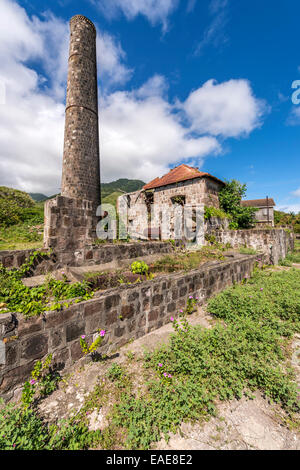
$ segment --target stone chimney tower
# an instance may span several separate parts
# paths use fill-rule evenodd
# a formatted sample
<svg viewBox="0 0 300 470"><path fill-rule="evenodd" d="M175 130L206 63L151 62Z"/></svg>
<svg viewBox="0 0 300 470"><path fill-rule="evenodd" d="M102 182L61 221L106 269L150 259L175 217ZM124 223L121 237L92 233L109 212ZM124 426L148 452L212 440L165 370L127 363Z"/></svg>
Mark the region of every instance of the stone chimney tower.
<svg viewBox="0 0 300 470"><path fill-rule="evenodd" d="M60 262L67 264L74 261L72 253L84 252L85 247L92 245L96 237L96 227L99 219L96 215L96 209L101 201L100 187L99 141L98 122L97 77L96 50L96 29L92 22L82 15L77 15L70 19L70 44L66 106L61 195L47 201L45 207L44 247L54 249Z"/></svg>
<svg viewBox="0 0 300 470"><path fill-rule="evenodd" d="M98 109L97 84L96 39L96 29L93 23L87 18L81 15L77 15L70 19L70 46L69 53L65 127L63 161L61 195L67 197L92 201L94 206L98 206L100 202L100 179L99 156Z"/></svg>

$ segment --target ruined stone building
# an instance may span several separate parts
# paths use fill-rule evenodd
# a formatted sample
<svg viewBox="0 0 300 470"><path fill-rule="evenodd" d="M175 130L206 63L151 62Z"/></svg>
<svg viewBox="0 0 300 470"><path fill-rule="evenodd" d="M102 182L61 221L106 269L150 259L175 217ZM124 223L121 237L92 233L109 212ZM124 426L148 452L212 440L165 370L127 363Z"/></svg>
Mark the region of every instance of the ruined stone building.
<svg viewBox="0 0 300 470"><path fill-rule="evenodd" d="M267 198L263 199L249 200L241 201L241 205L245 207L253 207L258 209L255 215L257 225L266 225L274 227L274 208L276 204L272 198Z"/></svg>
<svg viewBox="0 0 300 470"><path fill-rule="evenodd" d="M200 171L196 168L191 167L185 164L182 164L170 170L167 174L156 178L144 186L141 190L122 195L118 199L118 210L120 215L124 214L123 221L126 216L129 235L133 238L174 238L175 222L174 207L179 206L190 207L192 211L197 207L212 206L219 208L219 201L218 197L219 191L223 188L225 183L217 178L205 172ZM162 234L161 229L163 213L158 207L164 207L171 217L170 230L169 234Z"/></svg>

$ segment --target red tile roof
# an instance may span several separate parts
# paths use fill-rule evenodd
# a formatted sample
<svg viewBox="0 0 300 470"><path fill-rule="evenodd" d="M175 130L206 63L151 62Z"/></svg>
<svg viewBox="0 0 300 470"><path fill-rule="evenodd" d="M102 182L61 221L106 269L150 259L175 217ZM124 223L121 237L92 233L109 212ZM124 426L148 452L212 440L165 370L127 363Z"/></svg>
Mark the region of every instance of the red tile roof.
<svg viewBox="0 0 300 470"><path fill-rule="evenodd" d="M265 207L270 206L268 207L273 207L276 205L273 199L271 198L269 198L267 204L267 199L263 199L249 200L241 201L241 205L245 207Z"/></svg>
<svg viewBox="0 0 300 470"><path fill-rule="evenodd" d="M200 171L196 168L191 167L185 164L181 164L171 170L166 174L159 178L159 176L147 184L142 188L145 190L152 189L172 184L176 184L176 183L193 179L203 177L208 177L213 179L223 184L225 184L224 182L213 176L208 173Z"/></svg>

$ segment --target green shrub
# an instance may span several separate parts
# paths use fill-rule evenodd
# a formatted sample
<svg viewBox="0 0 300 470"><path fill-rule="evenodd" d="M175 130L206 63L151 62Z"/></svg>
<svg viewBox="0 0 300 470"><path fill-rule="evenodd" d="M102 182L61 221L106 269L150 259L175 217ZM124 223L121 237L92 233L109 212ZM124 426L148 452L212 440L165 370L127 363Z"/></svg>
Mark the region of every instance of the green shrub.
<svg viewBox="0 0 300 470"><path fill-rule="evenodd" d="M228 214L226 214L223 210L213 207L211 207L205 206L204 218L207 219L214 217L221 218L219 219L229 218Z"/></svg>
<svg viewBox="0 0 300 470"><path fill-rule="evenodd" d="M21 191L6 187L2 186L0 189L0 226L7 226L16 224L22 221L22 217L24 216L24 209L32 208L35 204L31 197L26 193Z"/></svg>
<svg viewBox="0 0 300 470"><path fill-rule="evenodd" d="M246 192L246 184L241 184L238 180L227 181L225 188L224 186L219 193L219 199L221 208L230 216L232 220L230 224L230 229L239 229L252 228L255 224L255 213L258 209L251 207L245 207L241 206L241 199L245 196Z"/></svg>
<svg viewBox="0 0 300 470"><path fill-rule="evenodd" d="M286 258L284 259L280 259L278 263L280 266L291 267L293 263L287 259Z"/></svg>
<svg viewBox="0 0 300 470"><path fill-rule="evenodd" d="M84 281L71 284L65 279L61 281L51 278L45 281L41 286L35 287L28 287L23 284L22 279L29 273L37 258L49 255L46 253L34 252L30 257L29 261L24 264L20 269L9 270L0 264L0 303L4 303L8 311L17 312L21 313L26 317L38 315L48 310L60 310L65 306L69 306L70 302L63 303L60 301L71 299L86 300L92 297L93 293L88 283Z"/></svg>
<svg viewBox="0 0 300 470"><path fill-rule="evenodd" d="M145 262L141 261L136 261L131 264L131 269L133 274L138 274L145 275L148 273L149 269L149 267Z"/></svg>

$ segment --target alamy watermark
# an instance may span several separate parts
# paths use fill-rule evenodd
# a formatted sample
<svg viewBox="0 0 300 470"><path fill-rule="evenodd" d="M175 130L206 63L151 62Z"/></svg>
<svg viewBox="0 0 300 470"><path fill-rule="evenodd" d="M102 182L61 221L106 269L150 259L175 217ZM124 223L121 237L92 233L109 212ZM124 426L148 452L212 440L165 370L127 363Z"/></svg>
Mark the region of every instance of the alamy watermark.
<svg viewBox="0 0 300 470"><path fill-rule="evenodd" d="M96 215L100 218L96 231L98 239L105 240L125 240L128 238L145 240L149 239L154 240L183 240L195 245L204 244L204 204L156 204L134 203L131 207L126 203L126 199L119 201L118 213L113 205L107 204L103 204L98 207Z"/></svg>
<svg viewBox="0 0 300 470"><path fill-rule="evenodd" d="M292 89L296 89L295 90L292 95L292 103L296 105L299 105L300 103L300 80L295 80L292 84Z"/></svg>

